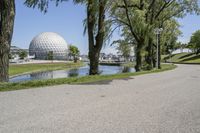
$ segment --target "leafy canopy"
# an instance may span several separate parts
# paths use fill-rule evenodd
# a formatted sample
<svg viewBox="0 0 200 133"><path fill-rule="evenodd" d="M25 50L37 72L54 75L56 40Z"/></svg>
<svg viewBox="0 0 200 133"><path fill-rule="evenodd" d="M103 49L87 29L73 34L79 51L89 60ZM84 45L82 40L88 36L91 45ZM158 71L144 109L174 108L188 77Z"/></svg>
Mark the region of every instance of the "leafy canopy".
<svg viewBox="0 0 200 133"><path fill-rule="evenodd" d="M70 55L74 56L78 56L80 52L78 48L76 46L72 45L69 46L69 51Z"/></svg>
<svg viewBox="0 0 200 133"><path fill-rule="evenodd" d="M189 44L191 49L192 48L197 54L200 53L200 30L198 30L194 33L193 32L193 36L192 34Z"/></svg>

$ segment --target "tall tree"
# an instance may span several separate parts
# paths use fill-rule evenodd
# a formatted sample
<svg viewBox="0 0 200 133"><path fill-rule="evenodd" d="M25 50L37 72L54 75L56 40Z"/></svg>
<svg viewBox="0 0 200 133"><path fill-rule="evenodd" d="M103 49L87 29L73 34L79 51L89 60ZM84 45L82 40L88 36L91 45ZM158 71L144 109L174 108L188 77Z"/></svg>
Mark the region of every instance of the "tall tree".
<svg viewBox="0 0 200 133"><path fill-rule="evenodd" d="M73 57L74 62L76 63L78 59L78 56L80 52L78 48L78 47L71 45L69 47L69 55Z"/></svg>
<svg viewBox="0 0 200 133"><path fill-rule="evenodd" d="M99 1L92 0L88 0L87 7L87 26L88 32L89 50L90 68L89 74L92 75L98 74L99 73L98 70L99 60L100 52L102 48L104 42L105 36L105 15L107 0L97 0Z"/></svg>
<svg viewBox="0 0 200 133"><path fill-rule="evenodd" d="M15 1L13 0L0 0L0 82L3 82L8 81L9 77L8 73L9 67L9 55L11 43L13 32L14 23L15 15Z"/></svg>
<svg viewBox="0 0 200 133"><path fill-rule="evenodd" d="M189 44L191 49L197 54L199 54L200 52L200 30L197 30L196 32L192 34Z"/></svg>
<svg viewBox="0 0 200 133"><path fill-rule="evenodd" d="M117 44L116 49L118 52L120 54L124 57L125 61L128 61L128 57L129 58L132 51L131 51L133 46L131 47L132 44L130 43L126 40L116 40L118 41L114 41L113 44Z"/></svg>
<svg viewBox="0 0 200 133"><path fill-rule="evenodd" d="M180 26L178 22L174 19L173 19L166 21L164 24L163 32L160 37L161 37L161 46L162 54L169 54L178 48L177 43L176 43L178 39L178 38L182 33L179 28L180 28Z"/></svg>
<svg viewBox="0 0 200 133"><path fill-rule="evenodd" d="M119 2L115 4L114 9L114 18L117 22L119 25L123 25L129 28L130 32L135 39L137 43L136 44L136 71L140 71L142 67L142 50L144 50L147 54L145 61L149 66L150 69L152 69L153 59L154 55L153 54L155 50L154 43L155 45L154 39L155 41L154 29L157 28L163 28L165 21L169 20L176 17L182 17L188 12L192 13L193 12L199 12L198 0L190 0L192 1L184 0L136 0L119 0ZM160 38L159 41L160 43ZM159 47L160 49L160 44Z"/></svg>
<svg viewBox="0 0 200 133"><path fill-rule="evenodd" d="M19 55L20 59L25 59L27 57L28 53L25 51L23 50L19 52Z"/></svg>
<svg viewBox="0 0 200 133"><path fill-rule="evenodd" d="M136 71L141 71L142 67L142 52L145 47L144 47L147 42L147 37L150 36L146 34L151 34L149 31L150 28L146 23L145 9L144 0L140 0L136 1L132 0L121 0L113 6L113 11L112 15L114 20L115 21L124 28L128 28L130 32L130 36L131 34L133 39L134 37L135 43L135 51L136 61L136 65L135 67Z"/></svg>

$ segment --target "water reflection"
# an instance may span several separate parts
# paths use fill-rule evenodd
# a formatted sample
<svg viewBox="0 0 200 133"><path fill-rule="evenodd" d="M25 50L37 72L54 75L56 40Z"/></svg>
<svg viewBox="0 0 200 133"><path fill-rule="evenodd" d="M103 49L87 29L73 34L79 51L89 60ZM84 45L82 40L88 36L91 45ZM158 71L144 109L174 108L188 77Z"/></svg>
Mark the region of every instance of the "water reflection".
<svg viewBox="0 0 200 133"><path fill-rule="evenodd" d="M124 67L123 68L122 73L132 72L131 71L131 69L134 69L126 66Z"/></svg>
<svg viewBox="0 0 200 133"><path fill-rule="evenodd" d="M67 76L72 77L77 77L79 74L79 70L77 69L71 69L73 70L69 70L69 75Z"/></svg>
<svg viewBox="0 0 200 133"><path fill-rule="evenodd" d="M44 71L46 72L34 73L30 74L30 76L33 80L36 79L40 79L53 78L53 72L51 71Z"/></svg>
<svg viewBox="0 0 200 133"><path fill-rule="evenodd" d="M73 77L77 77L84 76L88 75L89 71L89 66L85 66L77 69L65 70L60 70L50 71L40 72L29 74L19 76L11 78L10 77L10 82L16 82L32 80L41 79L49 79ZM122 73L131 72L135 72L135 69L130 67L116 66L112 66L100 65L99 68L100 74L103 75L113 74Z"/></svg>

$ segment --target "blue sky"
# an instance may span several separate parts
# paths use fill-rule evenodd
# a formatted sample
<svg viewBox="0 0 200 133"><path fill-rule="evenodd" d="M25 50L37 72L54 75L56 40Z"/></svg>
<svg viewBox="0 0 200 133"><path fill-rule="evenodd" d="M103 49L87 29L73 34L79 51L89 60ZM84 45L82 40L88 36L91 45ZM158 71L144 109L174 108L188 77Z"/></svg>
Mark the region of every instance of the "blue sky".
<svg viewBox="0 0 200 133"><path fill-rule="evenodd" d="M180 19L178 20L181 25L181 27L180 27L183 34L181 34L183 35L179 37L179 41L180 41L184 43L189 41L192 34L193 33L197 30L199 30L200 28L200 16L194 15L188 15L182 19Z"/></svg>
<svg viewBox="0 0 200 133"><path fill-rule="evenodd" d="M59 34L64 37L68 44L73 44L79 47L81 53L86 54L87 54L88 50L87 40L87 36L83 36L83 21L86 16L85 10L84 6L79 5L75 5L71 2L64 2L57 7L56 8L53 2L51 3L47 13L46 14L42 13L37 9L28 8L22 4L24 0L16 0L16 14L14 32L12 41L12 45L14 45L18 46L22 48L28 48L30 43L34 36L35 36L40 33L45 32L55 32ZM192 33L197 30L200 29L200 16L190 15L189 15L183 19L179 19L180 24L182 25L181 28L183 35L178 39L183 42L188 42ZM102 51L108 53L112 52L116 53L115 52L114 48L107 47ZM118 38L117 34L113 35L114 40Z"/></svg>

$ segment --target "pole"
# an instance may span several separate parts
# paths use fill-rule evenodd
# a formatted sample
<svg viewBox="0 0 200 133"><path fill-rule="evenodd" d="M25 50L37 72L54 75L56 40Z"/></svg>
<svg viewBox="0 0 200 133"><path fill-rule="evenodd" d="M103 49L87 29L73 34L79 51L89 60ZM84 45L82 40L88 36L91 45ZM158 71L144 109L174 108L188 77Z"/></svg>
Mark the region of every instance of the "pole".
<svg viewBox="0 0 200 133"><path fill-rule="evenodd" d="M157 44L156 58L156 66L158 70L159 68L159 55L160 51L159 53L159 47L157 46L161 46L159 44L159 38L160 32L164 29L160 28L156 28L154 31L156 35L156 44L157 42L156 46Z"/></svg>
<svg viewBox="0 0 200 133"><path fill-rule="evenodd" d="M158 56L158 49L159 51L158 46L159 45L158 42L159 44L158 39L158 33L157 36L157 50L156 54L157 58L156 56L157 61L156 64L157 70L159 66L158 64L158 60L159 56L158 58L159 54Z"/></svg>

